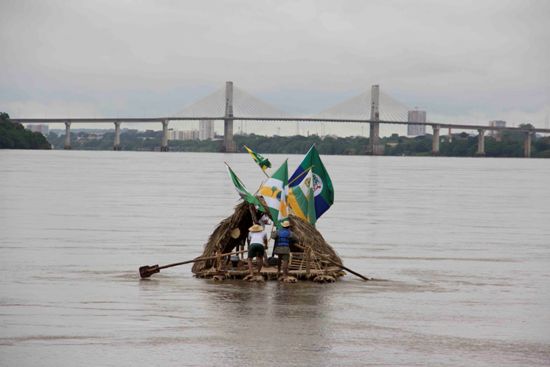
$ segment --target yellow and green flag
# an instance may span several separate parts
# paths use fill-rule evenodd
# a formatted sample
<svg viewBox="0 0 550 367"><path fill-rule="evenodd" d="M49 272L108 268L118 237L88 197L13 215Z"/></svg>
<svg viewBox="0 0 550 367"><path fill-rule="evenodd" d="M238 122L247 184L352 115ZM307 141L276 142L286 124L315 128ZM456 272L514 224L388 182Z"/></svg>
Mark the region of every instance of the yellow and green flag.
<svg viewBox="0 0 550 367"><path fill-rule="evenodd" d="M293 214L310 223L315 225L316 219L315 204L313 184L313 174L310 168L303 179L298 186L289 187L288 198L288 204Z"/></svg>
<svg viewBox="0 0 550 367"><path fill-rule="evenodd" d="M298 187L308 175L304 172L310 169L312 173L312 178L311 182L314 196L314 204L315 220L319 219L323 213L327 211L334 202L334 189L332 182L328 173L320 158L319 154L314 146L312 146L290 179L290 186L294 192L294 187Z"/></svg>
<svg viewBox="0 0 550 367"><path fill-rule="evenodd" d="M264 200L270 212L271 218L276 226L280 228L280 223L284 220L288 218L287 195L288 191L288 172L287 161L285 161L277 171L262 184L258 192L259 194Z"/></svg>
<svg viewBox="0 0 550 367"><path fill-rule="evenodd" d="M246 146L245 144L244 147L254 160L260 167L265 173L266 168L271 168L271 164L270 161Z"/></svg>

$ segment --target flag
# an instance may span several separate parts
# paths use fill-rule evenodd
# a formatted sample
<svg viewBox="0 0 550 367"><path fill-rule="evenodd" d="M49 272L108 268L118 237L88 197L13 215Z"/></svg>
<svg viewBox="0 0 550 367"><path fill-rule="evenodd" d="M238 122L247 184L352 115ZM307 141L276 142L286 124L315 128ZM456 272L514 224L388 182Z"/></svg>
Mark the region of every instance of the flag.
<svg viewBox="0 0 550 367"><path fill-rule="evenodd" d="M266 168L271 168L271 164L270 161L252 150L245 145L244 146L244 147L254 160L260 167L265 173Z"/></svg>
<svg viewBox="0 0 550 367"><path fill-rule="evenodd" d="M311 168L312 174L312 183L314 195L315 209L315 217L317 221L320 218L322 214L328 210L334 201L334 189L329 175L325 168L315 147L316 146L312 146L290 179L289 186L292 188L299 185L305 178L307 173L306 171Z"/></svg>
<svg viewBox="0 0 550 367"><path fill-rule="evenodd" d="M290 187L288 195L288 204L293 214L310 223L315 225L316 219L315 210L312 169L309 169L303 180L302 180L298 186Z"/></svg>
<svg viewBox="0 0 550 367"><path fill-rule="evenodd" d="M260 208L263 208L258 198L248 192L248 191L240 179L236 175L226 162L226 166L228 170L229 175L234 185L236 190L243 200Z"/></svg>
<svg viewBox="0 0 550 367"><path fill-rule="evenodd" d="M287 161L285 161L277 171L262 184L259 190L259 195L262 196L266 203L274 223L278 228L283 220L288 218L288 211L286 198L288 189L288 172Z"/></svg>

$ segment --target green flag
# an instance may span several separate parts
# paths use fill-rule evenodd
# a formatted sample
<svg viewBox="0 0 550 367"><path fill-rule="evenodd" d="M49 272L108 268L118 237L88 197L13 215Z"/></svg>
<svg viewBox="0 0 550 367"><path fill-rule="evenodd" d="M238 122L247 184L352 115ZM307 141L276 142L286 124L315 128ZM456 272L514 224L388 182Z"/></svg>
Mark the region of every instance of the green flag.
<svg viewBox="0 0 550 367"><path fill-rule="evenodd" d="M254 160L260 167L265 173L266 168L271 168L271 164L270 161L246 146L245 144L244 147Z"/></svg>
<svg viewBox="0 0 550 367"><path fill-rule="evenodd" d="M320 218L322 214L328 210L334 201L334 189L329 175L321 160L319 154L314 146L312 146L290 179L289 186L292 188L300 185L307 175L307 170L311 169L312 173L312 186L314 194L315 210L315 216L317 221Z"/></svg>
<svg viewBox="0 0 550 367"><path fill-rule="evenodd" d="M316 220L314 196L313 183L313 176L312 171L310 168L298 186L289 187L288 198L288 204L293 214L310 223L315 224Z"/></svg>
<svg viewBox="0 0 550 367"><path fill-rule="evenodd" d="M263 183L259 190L259 193L263 198L266 203L273 221L276 226L279 227L282 221L288 218L287 194L288 190L288 176L287 161L285 161L277 171Z"/></svg>
<svg viewBox="0 0 550 367"><path fill-rule="evenodd" d="M254 195L250 194L240 179L236 175L232 169L225 163L230 177L236 190L243 200L251 204L256 205L263 212L262 206L259 200Z"/></svg>

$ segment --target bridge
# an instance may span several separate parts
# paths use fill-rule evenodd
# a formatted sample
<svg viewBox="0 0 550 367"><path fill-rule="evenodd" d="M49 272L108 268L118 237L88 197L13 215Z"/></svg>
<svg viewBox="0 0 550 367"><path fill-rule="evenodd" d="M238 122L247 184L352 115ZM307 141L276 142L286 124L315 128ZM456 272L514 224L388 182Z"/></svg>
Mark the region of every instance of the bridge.
<svg viewBox="0 0 550 367"><path fill-rule="evenodd" d="M120 128L122 123L161 123L163 132L160 151L168 151L168 126L171 121L224 120L224 133L223 148L225 152L236 152L233 130L234 121L282 122L347 123L368 124L370 129L367 153L371 155L383 155L383 147L380 143L380 125L423 125L432 127L432 154L439 155L440 129L449 129L449 134L454 130L478 130L478 143L477 156L485 156L485 131L518 131L524 135L524 157L531 157L532 136L536 133L550 133L550 129L488 126L472 124L427 122L409 122L407 116L408 108L388 95L381 93L378 85L373 85L370 91L349 99L314 116L302 117L292 117L273 106L234 86L229 80L225 86L225 90L221 89L192 104L174 116L160 117L72 118L13 118L12 121L20 123L65 123L65 134L64 149L71 149L70 130L73 123L114 123L115 129L113 150L120 150Z"/></svg>

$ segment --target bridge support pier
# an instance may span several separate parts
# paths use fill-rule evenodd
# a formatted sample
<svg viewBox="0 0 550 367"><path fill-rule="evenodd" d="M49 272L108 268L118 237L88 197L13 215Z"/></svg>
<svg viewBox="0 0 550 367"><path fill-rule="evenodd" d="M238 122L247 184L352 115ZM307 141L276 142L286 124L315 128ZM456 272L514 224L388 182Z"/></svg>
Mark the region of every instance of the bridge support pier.
<svg viewBox="0 0 550 367"><path fill-rule="evenodd" d="M439 155L440 151L440 129L439 125L432 125L433 130L432 147L432 155Z"/></svg>
<svg viewBox="0 0 550 367"><path fill-rule="evenodd" d="M452 137L452 129L450 128L448 128L448 142L451 143L452 143L453 138Z"/></svg>
<svg viewBox="0 0 550 367"><path fill-rule="evenodd" d="M169 148L168 147L168 128L169 120L163 120L162 123L163 130L162 135L160 151L163 152L168 152Z"/></svg>
<svg viewBox="0 0 550 367"><path fill-rule="evenodd" d="M119 151L121 150L120 141L120 128L121 122L117 121L114 122L115 128L115 133L113 149L115 151Z"/></svg>
<svg viewBox="0 0 550 367"><path fill-rule="evenodd" d="M379 131L380 125L377 121L379 121L379 85L373 85L371 88L371 102L370 127L369 144L367 150L367 154L372 155L382 155L384 151L383 147L380 143Z"/></svg>
<svg viewBox="0 0 550 367"><path fill-rule="evenodd" d="M71 144L71 135L70 131L71 123L70 121L65 121L65 128L66 126L65 132L64 149L68 150L72 149Z"/></svg>
<svg viewBox="0 0 550 367"><path fill-rule="evenodd" d="M476 155L479 156L485 156L485 129L478 129L478 143Z"/></svg>
<svg viewBox="0 0 550 367"><path fill-rule="evenodd" d="M524 157L526 158L530 158L531 156L531 146L532 134L531 132L527 132L524 139Z"/></svg>
<svg viewBox="0 0 550 367"><path fill-rule="evenodd" d="M223 151L229 153L236 152L236 146L234 141L233 130L233 81L226 81L225 100L225 109L224 130L224 134Z"/></svg>

